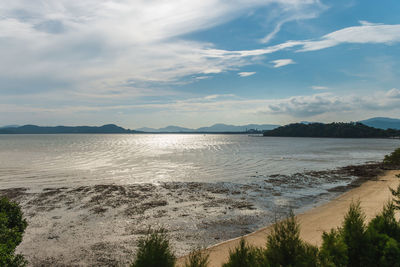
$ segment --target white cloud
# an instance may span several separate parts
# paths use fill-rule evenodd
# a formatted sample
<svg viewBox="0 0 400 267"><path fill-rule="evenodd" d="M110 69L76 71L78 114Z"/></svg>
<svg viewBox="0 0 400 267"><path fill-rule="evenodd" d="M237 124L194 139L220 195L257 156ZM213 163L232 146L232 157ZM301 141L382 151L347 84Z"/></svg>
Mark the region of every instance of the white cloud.
<svg viewBox="0 0 400 267"><path fill-rule="evenodd" d="M275 102L276 103L269 104L265 112L275 114L287 114L296 117L309 117L329 112L348 110L350 107L342 100L340 98L328 93L323 94L317 94L309 96L299 96L291 97L287 99L283 99Z"/></svg>
<svg viewBox="0 0 400 267"><path fill-rule="evenodd" d="M327 34L316 40L305 41L301 44L302 48L298 51L312 51L319 50L335 46L340 44L347 43L356 43L360 44L371 43L380 43L389 45L400 42L400 25L390 25L374 24L363 22L361 26L355 26L346 28Z"/></svg>
<svg viewBox="0 0 400 267"><path fill-rule="evenodd" d="M396 88L393 88L387 92L386 95L387 97L392 98L400 98L400 90Z"/></svg>
<svg viewBox="0 0 400 267"><path fill-rule="evenodd" d="M276 10L273 10L273 12L269 12L267 16L267 24L275 24L274 29L263 38L261 40L262 43L267 43L274 38L281 29L284 24L292 21L296 21L310 19L318 17L319 14L328 8L328 7L324 5L318 1L313 1L306 3L304 1L303 6L294 6L291 8L284 8Z"/></svg>
<svg viewBox="0 0 400 267"><path fill-rule="evenodd" d="M187 41L181 35L213 27L235 18L261 6L271 6L271 10L297 10L300 14L303 6L319 5L319 0L235 0L231 1L217 0L190 1L178 0L167 1L157 0L152 1L138 0L115 0L105 1L91 0L71 1L67 0L44 1L19 0L6 3L0 1L0 36L3 40L0 44L0 82L7 88L6 80L10 80L17 89L26 88L28 84L34 89L34 79L44 81L50 77L58 81L58 87L63 87L63 83L70 83L80 90L106 90L129 81L170 82L187 75L218 73L245 65L250 63L244 57L260 54L260 51L245 51L233 52L215 49L213 44L196 41Z"/></svg>
<svg viewBox="0 0 400 267"><path fill-rule="evenodd" d="M268 114L283 114L301 118L311 117L326 114L335 114L336 117L346 113L352 114L357 113L377 112L400 111L400 92L393 89L386 92L378 92L374 94L365 95L361 97L356 95L335 95L331 93L323 93L306 96L296 96L284 99L280 99L274 100L267 104L267 108L260 110L262 112Z"/></svg>
<svg viewBox="0 0 400 267"><path fill-rule="evenodd" d="M287 65L294 64L296 63L291 59L279 59L277 60L272 61L270 62L274 64L273 68L274 67L275 68L279 68Z"/></svg>
<svg viewBox="0 0 400 267"><path fill-rule="evenodd" d="M317 86L315 85L310 87L314 90L325 90L330 89L328 87L324 86Z"/></svg>
<svg viewBox="0 0 400 267"><path fill-rule="evenodd" d="M246 77L254 75L256 72L240 72L237 74L241 77Z"/></svg>

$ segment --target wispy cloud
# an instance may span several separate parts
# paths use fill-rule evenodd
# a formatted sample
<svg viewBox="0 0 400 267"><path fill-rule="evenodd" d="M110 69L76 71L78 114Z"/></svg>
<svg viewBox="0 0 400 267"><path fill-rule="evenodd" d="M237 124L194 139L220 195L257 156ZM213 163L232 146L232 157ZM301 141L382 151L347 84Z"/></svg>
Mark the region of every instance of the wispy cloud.
<svg viewBox="0 0 400 267"><path fill-rule="evenodd" d="M372 24L363 21L361 26L355 26L346 28L327 34L316 40L304 41L301 43L302 48L298 50L303 52L308 51L312 51L319 50L339 45L345 43L356 43L360 44L371 43L378 43L390 45L396 43L400 42L400 24L394 25Z"/></svg>
<svg viewBox="0 0 400 267"><path fill-rule="evenodd" d="M241 77L246 77L254 75L256 72L240 72L237 74Z"/></svg>
<svg viewBox="0 0 400 267"><path fill-rule="evenodd" d="M310 87L314 90L328 90L329 88L325 86L319 86L315 85Z"/></svg>
<svg viewBox="0 0 400 267"><path fill-rule="evenodd" d="M396 88L393 88L387 92L386 95L387 97L394 98L400 98L400 90Z"/></svg>
<svg viewBox="0 0 400 267"><path fill-rule="evenodd" d="M274 64L273 68L274 67L275 68L279 68L287 65L294 64L296 63L291 59L279 59L277 60L272 61L270 62Z"/></svg>
<svg viewBox="0 0 400 267"><path fill-rule="evenodd" d="M273 12L269 12L267 18L267 24L275 24L273 30L261 39L261 43L267 43L273 39L280 31L283 25L289 22L293 21L297 21L315 18L319 16L322 12L328 9L328 7L319 1L304 1L302 6L292 6L292 8L285 8L273 10Z"/></svg>

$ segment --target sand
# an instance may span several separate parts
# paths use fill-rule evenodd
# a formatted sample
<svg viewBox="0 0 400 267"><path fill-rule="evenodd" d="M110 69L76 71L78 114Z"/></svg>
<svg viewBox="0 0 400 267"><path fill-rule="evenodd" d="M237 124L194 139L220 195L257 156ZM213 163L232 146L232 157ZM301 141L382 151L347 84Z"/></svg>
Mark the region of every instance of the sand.
<svg viewBox="0 0 400 267"><path fill-rule="evenodd" d="M382 210L383 205L391 198L389 187L396 188L400 180L396 176L400 171L390 171L386 171L384 175L379 176L377 180L371 180L364 183L360 186L345 193L327 203L296 216L301 226L301 238L307 242L317 246L321 245L322 240L321 236L324 231L328 231L341 225L345 214L352 201L359 200L362 208L365 213L367 221L371 219ZM227 261L230 251L238 245L240 238L236 238L218 244L207 249L210 256L210 267L220 267L223 263ZM266 238L271 229L271 225L243 237L249 244L256 246L265 246ZM178 259L178 265L182 265L186 258L185 256Z"/></svg>

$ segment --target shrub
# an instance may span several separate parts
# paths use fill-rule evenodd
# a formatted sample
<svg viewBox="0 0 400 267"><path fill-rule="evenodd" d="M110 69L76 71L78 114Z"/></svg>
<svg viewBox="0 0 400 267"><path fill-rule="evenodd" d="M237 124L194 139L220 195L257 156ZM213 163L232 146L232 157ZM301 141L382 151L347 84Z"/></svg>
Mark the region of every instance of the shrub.
<svg viewBox="0 0 400 267"><path fill-rule="evenodd" d="M265 264L263 264L262 249L253 247L246 244L245 240L241 239L238 247L237 247L232 251L230 251L229 256L229 260L227 263L223 264L223 267L252 267L265 266Z"/></svg>
<svg viewBox="0 0 400 267"><path fill-rule="evenodd" d="M185 263L185 267L207 267L209 263L209 254L203 250L200 249L192 251L189 255L189 258L187 259Z"/></svg>
<svg viewBox="0 0 400 267"><path fill-rule="evenodd" d="M389 155L385 155L383 163L387 166L392 167L396 167L400 166L400 148L397 148L396 150Z"/></svg>
<svg viewBox="0 0 400 267"><path fill-rule="evenodd" d="M15 251L16 247L20 244L22 240L23 234L27 226L27 223L25 219L23 219L23 214L18 204L10 201L5 197L1 197L0 200L0 266L23 266L27 263L22 255L15 255Z"/></svg>
<svg viewBox="0 0 400 267"><path fill-rule="evenodd" d="M320 251L319 257L321 262L323 266L327 266L338 267L347 266L348 262L347 250L347 246L344 241L343 236L340 230L336 230L332 229L329 233L324 232L322 236L323 242Z"/></svg>
<svg viewBox="0 0 400 267"><path fill-rule="evenodd" d="M267 238L267 246L265 252L265 257L267 265L272 266L317 266L318 262L318 248L310 245L300 239L300 229L297 221L292 213L287 219L277 223L273 227L272 233Z"/></svg>
<svg viewBox="0 0 400 267"><path fill-rule="evenodd" d="M170 243L165 230L163 229L156 231L149 229L148 234L140 239L139 238L138 245L138 249L136 257L131 267L174 267L176 260L176 258L172 252L170 247Z"/></svg>

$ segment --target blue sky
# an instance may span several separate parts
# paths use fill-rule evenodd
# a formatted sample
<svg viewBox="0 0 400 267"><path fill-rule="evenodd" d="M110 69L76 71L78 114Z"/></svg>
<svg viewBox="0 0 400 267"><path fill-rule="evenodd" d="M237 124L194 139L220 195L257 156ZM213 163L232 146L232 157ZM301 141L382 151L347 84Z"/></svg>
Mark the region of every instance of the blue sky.
<svg viewBox="0 0 400 267"><path fill-rule="evenodd" d="M369 0L326 1L308 0L204 0L200 1L186 0L83 0L79 1L61 0L17 0L0 2L0 124L79 125L96 125L115 123L130 128L176 125L195 128L216 123L242 124L261 123L283 124L299 121L354 121L376 116L400 117L400 2L396 0L375 1Z"/></svg>

